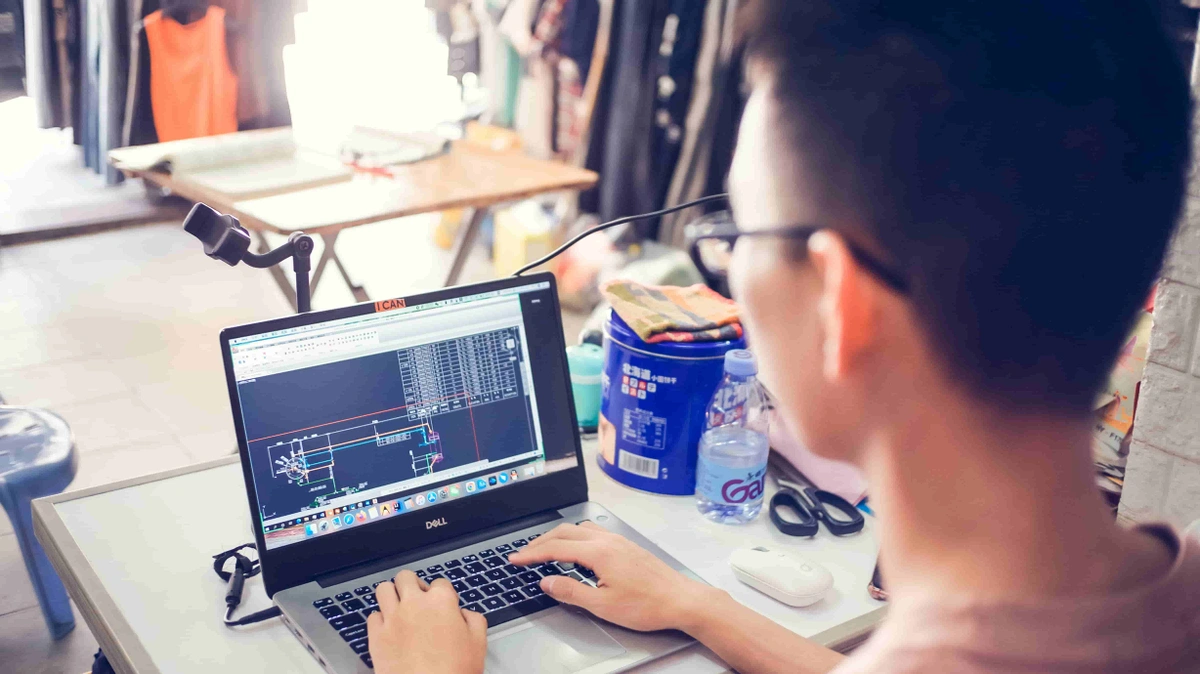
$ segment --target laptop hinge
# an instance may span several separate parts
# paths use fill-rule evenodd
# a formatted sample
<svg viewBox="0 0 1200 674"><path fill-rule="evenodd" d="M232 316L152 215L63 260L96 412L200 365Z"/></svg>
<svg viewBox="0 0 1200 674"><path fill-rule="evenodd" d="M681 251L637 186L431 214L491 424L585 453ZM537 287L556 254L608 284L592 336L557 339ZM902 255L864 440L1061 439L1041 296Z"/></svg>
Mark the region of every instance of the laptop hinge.
<svg viewBox="0 0 1200 674"><path fill-rule="evenodd" d="M372 561L338 570L315 579L321 587L329 587L367 576L414 561L428 558L485 541L495 537L527 528L563 519L556 508L514 520L439 543L426 546L397 555Z"/></svg>

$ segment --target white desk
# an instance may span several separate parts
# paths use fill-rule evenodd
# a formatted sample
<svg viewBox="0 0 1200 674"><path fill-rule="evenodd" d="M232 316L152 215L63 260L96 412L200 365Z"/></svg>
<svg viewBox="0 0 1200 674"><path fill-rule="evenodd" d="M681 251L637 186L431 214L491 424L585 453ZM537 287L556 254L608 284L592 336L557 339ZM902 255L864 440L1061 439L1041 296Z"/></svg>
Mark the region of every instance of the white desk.
<svg viewBox="0 0 1200 674"><path fill-rule="evenodd" d="M186 674L286 672L321 674L322 669L278 620L232 630L222 626L224 584L213 574L211 554L253 540L240 467L235 456L195 466L34 501L34 530L92 632L117 672ZM866 589L875 561L877 549L870 517L863 533L839 540L823 529L814 539L792 539L777 533L765 516L748 526L732 527L705 522L695 511L691 498L657 496L634 491L612 481L595 466L593 442L584 442L591 496L709 581L731 592L738 600L801 634L840 651L857 645L886 612L882 604L869 598ZM832 595L812 607L793 610L737 582L726 562L733 548L757 544L784 546L825 564L835 576ZM728 671L728 667L705 648L698 646L639 668L638 672L707 674ZM239 616L270 605L258 577L249 581Z"/></svg>

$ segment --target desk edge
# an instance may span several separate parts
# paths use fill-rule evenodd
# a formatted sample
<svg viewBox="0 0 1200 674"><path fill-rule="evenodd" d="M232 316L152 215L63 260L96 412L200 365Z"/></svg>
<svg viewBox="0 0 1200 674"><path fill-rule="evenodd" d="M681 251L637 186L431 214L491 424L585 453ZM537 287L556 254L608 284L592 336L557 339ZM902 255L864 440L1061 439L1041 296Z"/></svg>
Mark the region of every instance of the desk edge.
<svg viewBox="0 0 1200 674"><path fill-rule="evenodd" d="M104 588L97 573L73 539L62 518L55 508L57 504L159 480L223 466L239 460L237 455L171 470L36 499L31 503L34 531L52 565L62 580L89 628L115 671L121 674L161 674L136 633L125 619L111 596Z"/></svg>
<svg viewBox="0 0 1200 674"><path fill-rule="evenodd" d="M882 605L876 609L814 635L811 640L838 652L845 654L857 647L867 640L887 614L887 605Z"/></svg>

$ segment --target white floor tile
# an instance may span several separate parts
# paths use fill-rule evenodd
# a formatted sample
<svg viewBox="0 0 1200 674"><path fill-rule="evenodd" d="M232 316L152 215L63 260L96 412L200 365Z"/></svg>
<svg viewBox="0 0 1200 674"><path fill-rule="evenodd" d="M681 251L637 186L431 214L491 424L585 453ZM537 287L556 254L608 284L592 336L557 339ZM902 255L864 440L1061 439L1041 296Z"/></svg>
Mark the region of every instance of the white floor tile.
<svg viewBox="0 0 1200 674"><path fill-rule="evenodd" d="M62 361L20 369L0 371L0 393L8 404L42 407L52 407L87 401L130 391L130 386L112 371L111 364L105 360L93 358Z"/></svg>
<svg viewBox="0 0 1200 674"><path fill-rule="evenodd" d="M58 641L51 640L39 608L33 607L0 615L0 659L4 671L25 674L80 674L90 670L98 645L79 613L75 610L76 626L73 631Z"/></svg>
<svg viewBox="0 0 1200 674"><path fill-rule="evenodd" d="M117 447L145 440L172 436L171 429L161 418L131 394L122 394L87 402L55 407L54 410L66 420L74 432L78 448L83 453Z"/></svg>
<svg viewBox="0 0 1200 674"><path fill-rule="evenodd" d="M136 443L100 451L81 453L79 471L75 480L70 486L70 490L92 487L181 467L193 463L188 454L174 438L165 437L154 440Z"/></svg>
<svg viewBox="0 0 1200 674"><path fill-rule="evenodd" d="M0 615L38 605L36 596L28 576L15 534L10 533L6 535L0 535L0 578L5 579L0 585Z"/></svg>

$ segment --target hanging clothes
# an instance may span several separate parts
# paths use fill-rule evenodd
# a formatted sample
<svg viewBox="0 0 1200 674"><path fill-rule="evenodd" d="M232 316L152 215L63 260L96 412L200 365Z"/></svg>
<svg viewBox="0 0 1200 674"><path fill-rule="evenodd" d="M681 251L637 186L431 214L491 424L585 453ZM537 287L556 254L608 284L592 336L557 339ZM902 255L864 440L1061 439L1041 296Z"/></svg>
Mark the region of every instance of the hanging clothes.
<svg viewBox="0 0 1200 674"><path fill-rule="evenodd" d="M160 142L232 132L237 132L237 79L229 63L225 34L225 10L211 5L200 20L184 25L158 11L146 17L144 24L150 55L150 96L156 133Z"/></svg>
<svg viewBox="0 0 1200 674"><path fill-rule="evenodd" d="M659 209L663 203L683 136L682 127L690 97L691 77L695 64L703 22L705 0L622 0L614 17L614 47L610 61L612 65L610 95L607 105L609 110L599 169L600 175L598 209L602 221ZM642 221L637 228L641 237L654 237L658 221Z"/></svg>
<svg viewBox="0 0 1200 674"><path fill-rule="evenodd" d="M736 0L711 0L705 10L704 23L699 52L695 67L691 99L684 125L684 138L664 204L670 206L693 200L706 195L709 164L712 154L712 142L720 109L718 93L724 90L727 70L735 65L731 63L734 39L734 18L736 14ZM696 207L663 216L658 238L661 242L676 246L683 246L686 225L704 213L704 207ZM733 131L722 128L721 133Z"/></svg>

